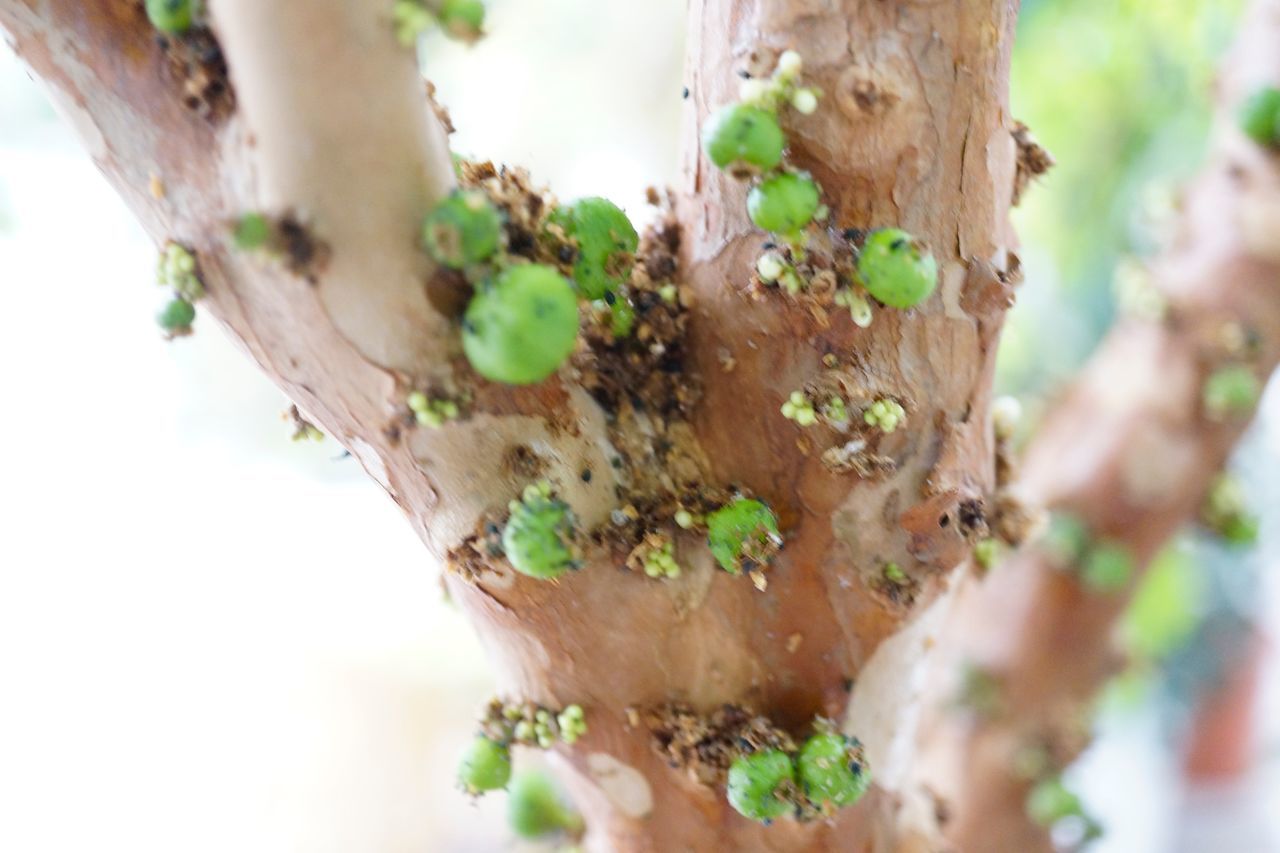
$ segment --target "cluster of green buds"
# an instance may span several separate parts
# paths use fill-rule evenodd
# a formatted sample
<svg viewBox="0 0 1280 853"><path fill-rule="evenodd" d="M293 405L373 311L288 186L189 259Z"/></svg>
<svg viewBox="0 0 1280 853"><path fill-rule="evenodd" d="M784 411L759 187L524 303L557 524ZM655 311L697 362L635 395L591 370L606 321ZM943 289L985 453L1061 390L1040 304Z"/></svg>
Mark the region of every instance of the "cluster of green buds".
<svg viewBox="0 0 1280 853"><path fill-rule="evenodd" d="M438 429L448 421L456 419L460 413L458 402L444 398L433 398L420 391L413 391L406 397L406 403L419 425L431 429Z"/></svg>
<svg viewBox="0 0 1280 853"><path fill-rule="evenodd" d="M780 410L784 417L795 422L798 426L805 427L818 423L818 415L812 403L804 392L798 390L792 392L782 406Z"/></svg>
<svg viewBox="0 0 1280 853"><path fill-rule="evenodd" d="M1136 565L1128 548L1118 542L1093 538L1083 523L1070 515L1059 513L1053 516L1047 540L1047 546L1059 566L1075 572L1086 587L1099 593L1113 593L1125 588L1136 574Z"/></svg>
<svg viewBox="0 0 1280 853"><path fill-rule="evenodd" d="M779 120L779 109L788 105L805 114L816 111L819 95L817 90L796 85L804 64L798 52L789 50L782 53L771 79L746 79L741 88L739 102L724 107L709 119L703 134L704 149L712 163L734 177L753 181L747 203L749 217L760 229L774 233L797 248L806 245L805 229L813 220L823 218L819 186L809 174L792 168L785 159L786 139ZM781 261L774 276L767 267L761 278L773 280L785 275L787 265Z"/></svg>
<svg viewBox="0 0 1280 853"><path fill-rule="evenodd" d="M168 339L189 334L196 314L194 303L205 295L205 290L200 278L196 257L190 250L175 242L169 241L161 252L157 270L157 281L159 285L172 290L172 297L157 315L157 321Z"/></svg>
<svg viewBox="0 0 1280 853"><path fill-rule="evenodd" d="M905 421L906 413L904 407L896 401L888 398L884 398L874 401L863 413L863 420L865 424L879 430L884 433L892 433Z"/></svg>
<svg viewBox="0 0 1280 853"><path fill-rule="evenodd" d="M795 753L774 747L742 754L731 763L727 779L727 798L731 806L744 817L766 823L787 815L802 819L822 818L858 801L869 787L871 777L864 750L859 741L841 734L827 721L819 720L815 725L816 732Z"/></svg>
<svg viewBox="0 0 1280 853"><path fill-rule="evenodd" d="M829 395L817 405L811 396L802 390L798 390L791 393L780 408L781 414L801 427L808 427L816 424L821 420L842 431L848 426L850 419L848 405L843 398L835 394Z"/></svg>
<svg viewBox="0 0 1280 853"><path fill-rule="evenodd" d="M180 35L199 25L204 14L204 3L200 0L146 0L145 5L146 13L152 25L159 31L168 35Z"/></svg>
<svg viewBox="0 0 1280 853"><path fill-rule="evenodd" d="M563 836L574 838L580 836L584 828L582 817L567 805L552 781L544 772L528 771L516 775L509 785L507 814L509 824L517 836L527 840L537 840Z"/></svg>
<svg viewBox="0 0 1280 853"><path fill-rule="evenodd" d="M1078 824L1081 844L1097 840L1104 833L1101 824L1085 811L1083 804L1077 795L1065 786L1060 776L1050 775L1037 780L1029 790L1025 804L1026 813L1033 822L1047 829L1052 829L1062 823L1071 822Z"/></svg>
<svg viewBox="0 0 1280 853"><path fill-rule="evenodd" d="M1266 147L1280 149L1280 90L1273 86L1263 86L1255 91L1245 100L1240 109L1239 118L1240 127L1247 136L1260 145Z"/></svg>
<svg viewBox="0 0 1280 853"><path fill-rule="evenodd" d="M451 38L468 43L473 43L483 36L483 26L485 18L485 7L481 0L395 0L392 16L397 38L405 47L412 47L434 24L439 23L444 33Z"/></svg>
<svg viewBox="0 0 1280 853"><path fill-rule="evenodd" d="M440 201L426 216L422 228L422 244L433 259L446 268L462 271L476 288L462 320L462 347L472 367L484 378L512 385L530 384L544 380L558 369L576 346L579 318L577 302L572 286L554 268L540 264L508 264L503 245L504 218L487 194L479 190L457 189Z"/></svg>
<svg viewBox="0 0 1280 853"><path fill-rule="evenodd" d="M526 487L520 500L511 501L509 505L509 517L502 533L502 548L509 562L520 573L537 579L554 580L570 570L579 568L581 564L575 541L576 533L573 513L567 504L553 495L551 484L545 479Z"/></svg>
<svg viewBox="0 0 1280 853"><path fill-rule="evenodd" d="M422 228L422 244L440 265L462 272L476 288L462 320L463 349L474 369L484 378L516 386L540 382L556 372L576 347L580 318L578 300L585 300L610 313L613 335L625 338L634 323L634 311L625 287L633 268L639 237L626 214L609 200L592 196L553 210L547 217L545 239L559 248L555 255L566 259L571 279L550 264L514 263L504 250L504 215L484 191L459 188L446 197L427 215Z"/></svg>
<svg viewBox="0 0 1280 853"><path fill-rule="evenodd" d="M1262 384L1251 368L1243 364L1231 364L1215 370L1206 380L1203 389L1203 404L1206 414L1215 421L1228 421L1246 419L1253 413L1263 390Z"/></svg>
<svg viewBox="0 0 1280 853"><path fill-rule="evenodd" d="M780 549L783 541L779 530L776 516L770 508L761 501L744 497L738 497L707 515L705 521L708 533L708 544L713 556L721 568L733 575L747 574L758 588L763 590L767 584L763 571Z"/></svg>
<svg viewBox="0 0 1280 853"><path fill-rule="evenodd" d="M1228 543L1234 545L1251 545L1257 541L1259 530L1259 519L1250 512L1242 485L1236 476L1224 473L1215 478L1208 492L1200 513L1201 522Z"/></svg>
<svg viewBox="0 0 1280 853"><path fill-rule="evenodd" d="M675 557L675 544L671 537L663 533L651 532L646 534L641 543L634 548L628 557L626 563L632 570L641 571L648 577L656 579L673 579L680 576L681 568Z"/></svg>
<svg viewBox="0 0 1280 853"><path fill-rule="evenodd" d="M548 235L552 243L557 245L557 254L569 259L571 279L580 297L592 303L594 310L609 315L611 331L615 338L625 338L631 334L635 318L635 311L627 285L633 268L639 243L639 235L623 210L606 198L586 197L553 210L548 217ZM666 285L663 298L671 302L679 297L675 285Z"/></svg>
<svg viewBox="0 0 1280 853"><path fill-rule="evenodd" d="M549 749L558 742L571 746L588 731L584 709L579 704L571 704L558 711L528 702L505 703L497 698L490 702L480 723L480 732L465 752L459 771L459 780L464 790L473 795L505 787L511 776L511 746L518 745L532 748Z"/></svg>

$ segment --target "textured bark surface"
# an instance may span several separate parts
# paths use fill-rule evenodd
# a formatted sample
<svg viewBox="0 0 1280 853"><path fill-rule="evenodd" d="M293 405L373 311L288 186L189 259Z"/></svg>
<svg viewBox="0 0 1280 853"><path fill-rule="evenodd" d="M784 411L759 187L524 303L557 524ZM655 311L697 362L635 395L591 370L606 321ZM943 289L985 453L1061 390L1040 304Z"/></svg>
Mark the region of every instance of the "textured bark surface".
<svg viewBox="0 0 1280 853"><path fill-rule="evenodd" d="M968 557L974 531L961 518L988 511L995 477L988 403L995 344L1016 267L1006 217L1014 182L1013 122L1007 113L1008 64L1016 1L867 3L859 0L694 0L692 4L681 279L692 295L687 367L705 392L688 425L632 417L621 427L576 383L572 371L523 391L482 386L467 417L434 431L409 429L403 402L410 387L452 392L469 379L447 307L454 295L415 245L420 216L453 180L442 133L424 99L411 53L397 48L384 3L337 0L211 0L212 24L229 64L237 105L230 115L199 115L181 105L183 85L134 0L0 0L0 24L79 130L95 159L157 240L176 239L197 251L210 297L203 303L315 422L345 445L401 505L435 558L442 558L527 484L527 467L507 464L514 449L526 448L588 529L607 523L618 497L663 458L688 482L751 489L777 508L787 542L763 592L716 569L696 536L680 536L681 579L659 584L627 572L601 547L588 552L585 569L547 584L500 570L472 582L451 574L447 584L494 655L508 694L548 705L583 704L591 731L572 748L556 747L598 848L618 850L932 850L933 810L900 791L910 757L907 716L916 703L915 671L928 645L927 627L913 622ZM825 92L822 110L791 125L794 159L820 179L839 228L902 226L929 242L942 270L939 294L913 312L882 311L866 331L839 315L826 324L781 296L755 301L743 292L762 237L745 221L745 188L722 177L700 156L696 129L710 110L736 97L739 70L765 70L786 46L804 53L808 78ZM798 732L818 714L845 719L867 745L878 787L830 822L760 826L736 816L720 792L696 784L654 754L648 733L629 724L627 710L676 699L707 709L725 701L745 704ZM908 425L880 443L897 470L881 481L831 473L817 459L834 434L799 430L777 412L786 395L821 373L828 354L867 391L905 400ZM230 249L227 224L247 211L295 215L329 251L329 263L302 276ZM888 593L882 570L891 561L906 571L908 594Z"/></svg>
<svg viewBox="0 0 1280 853"><path fill-rule="evenodd" d="M1219 114L1208 164L1186 193L1173 241L1151 267L1151 277L1169 304L1164 320L1124 320L1112 331L1076 381L1052 407L1026 455L1020 487L1030 499L1073 514L1099 536L1128 546L1140 566L1145 566L1173 533L1198 511L1208 489L1247 424L1248 417L1216 422L1203 408L1203 387L1210 372L1226 363L1245 363L1264 381L1280 359L1280 160L1243 136L1236 126L1237 105L1263 84L1280 84L1280 1L1255 0L1217 83ZM1112 632L1134 585L1119 594L1091 592L1072 574L1059 570L1044 547L1018 553L963 595L945 645L989 672L1000 686L1002 711L989 719L943 710L924 729L927 781L950 807L949 835L956 848L967 852L1048 849L1046 833L1026 820L1024 804L1030 783L1012 770L1018 748L1046 743L1061 767L1087 743L1091 701L1120 663Z"/></svg>

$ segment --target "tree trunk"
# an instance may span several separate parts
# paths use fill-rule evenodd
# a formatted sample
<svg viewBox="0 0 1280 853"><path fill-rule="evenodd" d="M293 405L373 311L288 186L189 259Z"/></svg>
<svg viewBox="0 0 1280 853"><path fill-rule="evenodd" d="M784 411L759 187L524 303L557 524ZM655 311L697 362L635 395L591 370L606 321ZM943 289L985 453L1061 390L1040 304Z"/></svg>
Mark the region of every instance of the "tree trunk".
<svg viewBox="0 0 1280 853"><path fill-rule="evenodd" d="M1165 308L1159 317L1124 319L1114 328L1072 386L1055 403L1026 453L1019 487L1028 500L1068 512L1083 521L1093 535L1124 546L1142 569L1187 520L1196 516L1213 481L1251 418L1252 410L1216 418L1203 403L1208 376L1226 365L1242 365L1264 382L1280 360L1280 160L1239 132L1239 104L1265 84L1280 84L1280 1L1254 0L1217 83L1218 111L1211 154L1203 171L1186 192L1173 238L1149 270ZM955 678L938 678L934 708L922 730L921 778L945 802L951 817L947 835L960 851L1048 850L1047 832L1028 819L1025 804L1031 781L1014 771L1016 753L1027 746L1047 746L1055 772L1066 766L1088 742L1090 706L1120 663L1113 630L1136 584L1111 593L1091 591L1076 574L1063 571L1049 546L1027 548L963 591L944 639L952 671L961 662L981 668L999 687L1000 711L984 715L958 711L946 689L955 687Z"/></svg>
<svg viewBox="0 0 1280 853"><path fill-rule="evenodd" d="M606 531L579 571L554 584L530 580L495 562L474 578L450 572L446 583L492 652L508 695L554 706L583 704L591 731L572 747L556 747L597 848L616 850L937 850L935 804L908 785L919 675L950 577L994 520L995 458L988 408L996 340L1019 273L1006 215L1015 189L1015 145L1006 100L1016 1L877 3L846 0L694 0L690 4L689 110L681 220L681 288L691 306L684 349L687 387L702 391L690 417L597 403L571 370L528 390L479 385L466 416L435 431L413 429L403 401L411 388L455 393L470 385L451 312L458 294L415 245L420 217L454 182L442 132L423 96L411 53L397 48L383 3L342 0L211 0L212 26L231 77L153 36L138 0L0 0L0 24L73 121L97 162L157 240L175 239L197 252L212 312L305 412L352 452L400 504L435 558L444 561L536 475L553 482L586 528ZM765 71L787 46L803 52L807 79L824 91L821 109L791 125L793 158L821 182L837 228L903 227L928 241L941 267L939 293L917 310L881 310L870 328L776 293L753 299L747 287L762 238L745 220L744 189L711 169L699 153L697 129L710 110L735 98L739 72ZM635 712L675 700L707 711L722 703L744 704L797 734L817 715L841 719L866 745L877 786L860 803L826 822L754 824L733 813L722 795L661 760ZM622 570L606 533L614 510L695 490L736 488L759 494L778 511L786 541L762 591L715 568L699 536L677 535L683 576L664 584ZM880 477L835 472L821 454L845 440L823 427L802 431L777 413L788 393L811 382L837 380L869 397L892 395L907 407L907 428L881 438L875 452L893 469ZM227 225L250 210L295 218L311 251L283 266L232 251ZM901 567L905 581L885 583L890 563Z"/></svg>

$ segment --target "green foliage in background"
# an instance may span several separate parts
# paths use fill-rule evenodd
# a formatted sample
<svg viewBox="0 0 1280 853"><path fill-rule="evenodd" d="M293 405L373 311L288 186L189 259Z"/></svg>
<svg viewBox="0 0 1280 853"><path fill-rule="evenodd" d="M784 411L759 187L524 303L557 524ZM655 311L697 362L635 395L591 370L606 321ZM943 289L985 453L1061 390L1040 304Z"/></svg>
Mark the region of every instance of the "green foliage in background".
<svg viewBox="0 0 1280 853"><path fill-rule="evenodd" d="M1175 542L1161 552L1143 578L1121 622L1121 637L1125 650L1139 661L1159 661L1183 644L1194 632L1202 615L1200 605L1206 594L1206 582L1202 568L1198 567L1189 551Z"/></svg>
<svg viewBox="0 0 1280 853"><path fill-rule="evenodd" d="M1113 317L1111 282L1115 263L1126 254L1148 255L1154 248L1152 223L1168 212L1176 188L1193 173L1203 154L1210 118L1211 83L1217 60L1230 40L1243 0L1032 0L1024 3L1013 60L1012 111L1057 159L1057 165L1027 190L1015 215L1028 274L1002 346L999 382L1004 389L1016 393L1036 392L1064 377L1085 357Z"/></svg>

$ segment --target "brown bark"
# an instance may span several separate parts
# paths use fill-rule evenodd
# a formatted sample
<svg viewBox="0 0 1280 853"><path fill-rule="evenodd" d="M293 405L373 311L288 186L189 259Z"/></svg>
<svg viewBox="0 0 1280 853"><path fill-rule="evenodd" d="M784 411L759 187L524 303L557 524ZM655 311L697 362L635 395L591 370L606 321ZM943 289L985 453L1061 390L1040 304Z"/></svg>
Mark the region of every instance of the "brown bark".
<svg viewBox="0 0 1280 853"><path fill-rule="evenodd" d="M1280 159L1246 138L1237 128L1237 105L1261 85L1280 83L1280 2L1255 0L1217 84L1219 113L1209 162L1184 197L1178 229L1150 273L1169 305L1164 321L1128 319L1118 323L1071 388L1054 404L1027 453L1020 488L1029 499L1077 516L1097 536L1123 544L1144 567L1172 534L1197 512L1209 486L1247 424L1247 416L1215 421L1201 403L1205 379L1225 363L1245 363L1264 380L1280 358ZM947 835L964 852L1046 849L1045 830L1028 822L1023 805L1031 782L1014 772L1014 754L1025 745L1048 744L1058 767L1070 761L1086 743L1090 703L1119 663L1111 629L1128 602L1132 584L1119 595L1090 591L1072 574L1055 567L1050 548L1041 546L1016 554L963 596L945 646L959 650L957 656L986 670L1000 687L1001 710L989 717L935 708L935 719L924 727L925 777L953 814Z"/></svg>
<svg viewBox="0 0 1280 853"><path fill-rule="evenodd" d="M705 391L689 425L630 416L612 422L569 372L529 390L482 388L469 415L436 431L408 429L402 400L409 387L452 391L466 378L444 287L414 242L420 216L453 180L440 130L421 96L411 54L396 48L384 4L343 0L211 0L213 26L229 62L237 106L230 116L200 116L181 106L181 86L134 0L0 0L0 23L74 120L98 163L158 240L174 238L198 251L211 311L315 421L352 451L399 503L438 560L519 492L528 476L500 461L527 447L587 528L606 524L618 498L663 459L706 486L749 488L777 508L787 541L763 592L716 569L695 536L680 536L681 579L661 584L621 571L606 549L590 550L585 568L552 585L499 569L471 582L451 573L447 584L492 651L509 694L549 705L583 704L591 731L572 748L557 747L598 847L620 850L929 850L933 810L901 791L910 755L901 719L917 704L913 676L927 645L911 624L965 559L994 487L993 449L987 412L995 345L1016 267L1006 217L1014 183L1014 145L1006 91L1016 1L892 3L801 0L696 0L690 4L690 124L687 141L682 278L692 295L688 367ZM766 68L785 46L803 52L808 78L826 93L821 111L790 126L794 159L820 179L839 228L901 226L929 242L942 270L938 296L912 312L881 311L867 331L838 315L827 324L780 296L756 302L743 292L761 238L745 221L743 188L711 170L698 151L696 128L710 110L735 97L738 69ZM844 718L866 743L879 787L829 823L756 825L734 814L722 796L663 764L626 710L673 700L708 708L724 701L745 704L798 732L816 715ZM905 400L909 425L880 443L896 470L880 481L829 472L817 458L832 433L799 430L777 412L786 395L823 372L828 354L865 390ZM252 210L295 214L329 250L329 265L303 276L230 250L227 222ZM906 571L906 593L886 592L882 568L891 561ZM147 191L155 175L166 188L161 198Z"/></svg>

